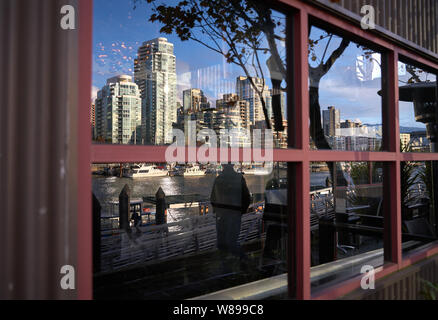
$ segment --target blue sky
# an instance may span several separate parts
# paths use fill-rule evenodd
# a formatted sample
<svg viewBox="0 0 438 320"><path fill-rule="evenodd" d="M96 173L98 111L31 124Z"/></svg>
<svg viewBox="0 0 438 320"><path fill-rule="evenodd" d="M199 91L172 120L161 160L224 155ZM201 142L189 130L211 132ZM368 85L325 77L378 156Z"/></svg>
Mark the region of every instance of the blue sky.
<svg viewBox="0 0 438 320"><path fill-rule="evenodd" d="M382 101L377 92L381 90L381 69L379 65L382 56L378 53L373 54L371 59L365 59L367 66L373 73L365 73L358 72L358 65L364 52L362 48L358 48L356 43L350 42L350 44L346 49L340 58L338 58L328 73L322 79L320 85L320 103L322 110L332 105L339 109L341 114L341 119L360 120L364 123L373 124L382 124ZM399 107L400 108L399 115L400 126L421 128L425 129L425 125L415 121L413 103L407 102L400 102ZM325 60L338 47L342 39L334 35L329 45L325 56ZM400 86L406 85L404 82L411 76L406 73L405 64L399 63L399 72ZM320 41L314 50L319 60L322 56L328 42L328 38ZM326 32L318 28L312 27L310 38L314 40L326 35ZM430 80L431 82L436 80L435 76L424 74L420 77L422 81ZM320 61L313 62L309 59L310 66L316 66Z"/></svg>
<svg viewBox="0 0 438 320"><path fill-rule="evenodd" d="M329 71L321 80L319 90L321 108L325 110L329 106L335 106L335 108L340 110L340 115L342 120L359 120L363 123L376 124L382 124L381 98L377 93L381 88L381 77L380 68L377 62L373 60L367 66L375 73L358 72L358 57L363 56L364 51L351 41L349 45L345 50L343 54L338 58ZM309 62L312 67L316 67L320 63L320 59L324 56L324 51L327 49L324 59L325 63L334 50L338 48L342 40L338 35L331 38L323 38L315 47L315 55L318 60L312 61L309 56ZM310 38L314 40L327 36L326 32L316 27L312 27ZM378 61L380 57L377 53L376 57Z"/></svg>
<svg viewBox="0 0 438 320"><path fill-rule="evenodd" d="M197 87L203 90L210 100L215 100L220 93L234 92L235 78L243 73L238 66L227 64L221 55L193 41L181 42L177 36L173 35L160 34L159 30L161 26L157 23L152 23L148 21L151 14L151 5L146 4L145 1L139 3L134 11L133 0L94 0L93 53L93 94L106 83L106 79L119 74L126 74L133 75L133 62L136 56L138 47L145 41L163 36L174 44L174 52L176 59L178 90L179 94L189 87ZM221 74L222 87L218 89L217 78L215 84L211 78L212 71ZM165 3L171 3L176 1L168 1ZM215 86L215 90L208 90Z"/></svg>
<svg viewBox="0 0 438 320"><path fill-rule="evenodd" d="M134 11L132 0L119 1L121 0L94 0L93 59L93 85L99 87L103 86L109 77L122 73L129 74L133 74L133 61L136 56L138 48L143 42L163 35L159 33L160 25L148 22L151 12L147 5L140 3ZM191 65L195 64L200 67L222 62L220 56L212 53L200 45L195 43L181 42L175 35L165 35L168 40L175 44L175 53L177 57L177 65L178 71L183 71Z"/></svg>
<svg viewBox="0 0 438 320"><path fill-rule="evenodd" d="M134 11L134 5L132 0L94 0L94 24L93 35L95 76L93 80L95 85L105 83L106 77L100 71L107 73L128 72L132 67L133 63L123 58L126 56L135 59L138 47L145 41L161 36L165 36L172 43L177 44L175 50L178 58L181 58L190 64L204 65L208 65L216 59L212 59L212 54L201 46L195 43L181 42L175 35L164 35L159 33L160 25L156 23L152 23L148 21L151 11L148 5L142 2L138 3ZM101 52L108 55L107 59L98 59ZM193 54L195 50L197 54Z"/></svg>

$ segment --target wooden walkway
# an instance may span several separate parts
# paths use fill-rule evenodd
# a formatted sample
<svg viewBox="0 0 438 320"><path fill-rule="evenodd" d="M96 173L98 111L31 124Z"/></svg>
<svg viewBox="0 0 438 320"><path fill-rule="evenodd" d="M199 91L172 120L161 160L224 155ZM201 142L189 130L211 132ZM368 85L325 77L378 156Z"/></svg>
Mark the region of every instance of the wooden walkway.
<svg viewBox="0 0 438 320"><path fill-rule="evenodd" d="M144 226L137 229L132 228L131 234L121 230L102 231L101 246L101 273L113 272L134 266L138 264L157 263L172 259L206 252L216 249L217 236L216 231L216 219L213 213L202 216L195 216L176 222L160 225ZM262 213L249 213L242 216L242 221L239 242L241 246L256 241L263 242L266 236L263 226ZM312 192L311 211L311 230L317 230L320 218L324 216L331 217L335 216L333 193L323 194L316 192Z"/></svg>
<svg viewBox="0 0 438 320"><path fill-rule="evenodd" d="M216 248L216 220L213 214L202 216L196 216L176 222L162 225L140 227L141 233L137 233L134 227L130 234L122 231L118 234L102 237L101 248L101 272L105 272L119 270L137 264L151 262L155 263L174 258L208 251ZM262 239L265 235L262 229L262 214L249 213L242 216L241 233L240 231L239 242L242 245L253 241Z"/></svg>

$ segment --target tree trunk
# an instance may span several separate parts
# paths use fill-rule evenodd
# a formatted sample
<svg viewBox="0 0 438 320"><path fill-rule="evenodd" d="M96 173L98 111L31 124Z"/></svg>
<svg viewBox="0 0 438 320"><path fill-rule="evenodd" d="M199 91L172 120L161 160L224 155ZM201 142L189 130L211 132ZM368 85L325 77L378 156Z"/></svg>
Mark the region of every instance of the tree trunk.
<svg viewBox="0 0 438 320"><path fill-rule="evenodd" d="M321 110L319 102L319 81L317 86L311 86L309 90L310 95L309 99L310 99L309 103L310 107L309 113L310 119L310 134L318 150L319 149L331 149L331 148L326 139L324 133L322 126L321 119Z"/></svg>
<svg viewBox="0 0 438 320"><path fill-rule="evenodd" d="M309 98L309 103L310 111L309 109L310 125L310 135L314 142L317 149L332 149L327 141L325 137L324 132L321 121L321 108L319 102L319 80L312 79L309 90L310 97ZM334 174L336 174L333 162L326 162L329 169L331 178L333 182L333 187L335 187L335 181L337 185L346 185L346 181L343 175L336 175L336 180ZM336 164L337 172L342 170L339 164Z"/></svg>

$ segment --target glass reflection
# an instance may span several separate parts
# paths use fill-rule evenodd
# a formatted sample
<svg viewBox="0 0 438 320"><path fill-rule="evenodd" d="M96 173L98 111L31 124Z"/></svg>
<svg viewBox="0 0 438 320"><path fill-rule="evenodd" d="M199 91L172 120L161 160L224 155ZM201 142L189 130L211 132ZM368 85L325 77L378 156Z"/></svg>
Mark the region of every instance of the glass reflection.
<svg viewBox="0 0 438 320"><path fill-rule="evenodd" d="M286 16L260 1L247 1L241 2L222 0L218 2L198 1L137 1L95 0L94 32L93 69L93 98L91 110L94 143L122 144L167 145L173 142L173 130L184 131L186 145L207 143L199 134L203 129L213 130L218 137L221 130L233 131L236 138L235 146L250 147L252 143L252 131L256 129L273 129L275 148L287 148L286 45Z"/></svg>
<svg viewBox="0 0 438 320"><path fill-rule="evenodd" d="M436 148L437 136L437 120L436 116L437 108L437 99L436 94L437 88L436 75L425 70L412 65L399 62L399 92L400 134L401 148L403 152L437 152Z"/></svg>
<svg viewBox="0 0 438 320"><path fill-rule="evenodd" d="M378 93L381 89L382 76L381 59L381 54L350 40L319 28L315 26L311 26L309 37L309 62L310 126L311 148L356 151L380 151L382 144L382 99Z"/></svg>
<svg viewBox="0 0 438 320"><path fill-rule="evenodd" d="M379 266L383 264L383 223L384 215L382 203L383 181L383 168L381 163L371 162L347 162L331 163L332 172L326 163L315 163L311 165L310 175L311 179L311 266L311 283L313 289L319 289L358 275L363 265Z"/></svg>
<svg viewBox="0 0 438 320"><path fill-rule="evenodd" d="M206 164L192 163L178 164L140 163L136 164L109 164L93 166L93 192L100 207L100 212L94 204L94 215L100 218L100 222L93 231L101 240L99 261L101 269L95 270L94 291L96 299L114 298L138 299L137 293L144 298L162 299L173 298L189 298L269 277L287 273L287 163L270 163Z"/></svg>
<svg viewBox="0 0 438 320"><path fill-rule="evenodd" d="M437 212L435 202L437 192L436 187L438 168L436 162L401 162L401 187L402 209L402 236L403 246L402 244L403 253L406 253L420 246L437 239Z"/></svg>

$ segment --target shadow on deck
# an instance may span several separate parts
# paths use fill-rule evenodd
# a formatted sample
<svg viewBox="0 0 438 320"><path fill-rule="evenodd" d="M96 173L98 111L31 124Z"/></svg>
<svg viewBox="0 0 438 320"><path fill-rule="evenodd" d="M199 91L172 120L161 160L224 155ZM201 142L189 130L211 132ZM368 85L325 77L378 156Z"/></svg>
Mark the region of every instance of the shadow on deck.
<svg viewBox="0 0 438 320"><path fill-rule="evenodd" d="M245 245L243 249L246 254L246 259L240 259L217 250L212 250L171 259L156 263L151 262L104 274L94 276L94 299L186 299L232 287L286 272L286 265L284 261L266 258L262 254L262 241L254 241Z"/></svg>

